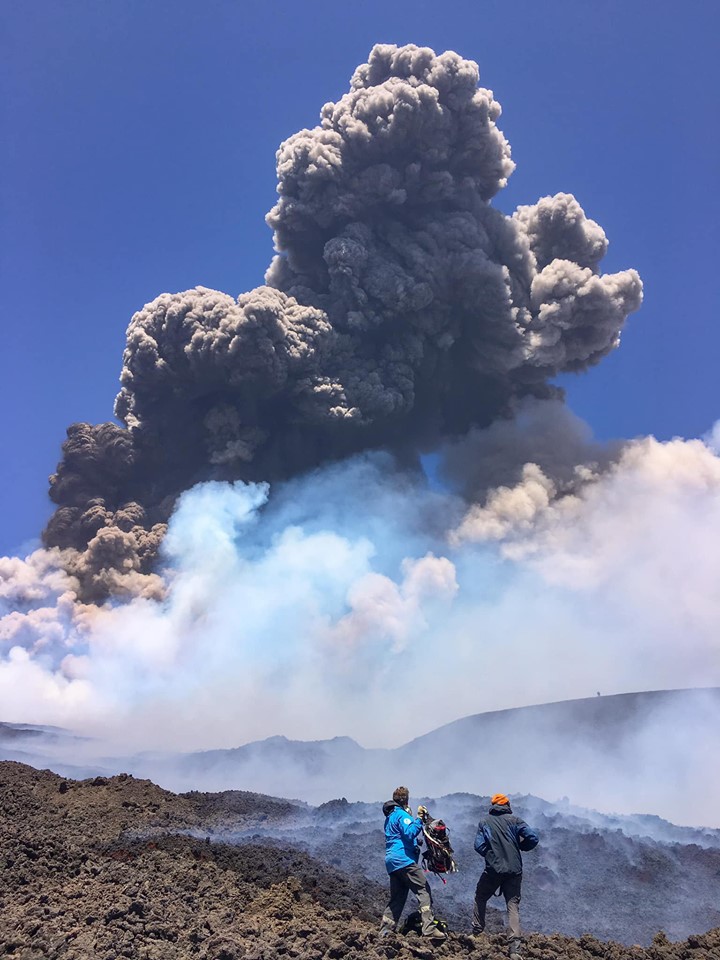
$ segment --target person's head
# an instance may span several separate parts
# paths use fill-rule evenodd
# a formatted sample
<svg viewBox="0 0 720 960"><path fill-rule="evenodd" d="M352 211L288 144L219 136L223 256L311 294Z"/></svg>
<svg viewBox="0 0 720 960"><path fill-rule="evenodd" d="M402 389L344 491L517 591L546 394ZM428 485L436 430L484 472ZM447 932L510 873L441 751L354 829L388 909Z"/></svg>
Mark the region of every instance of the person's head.
<svg viewBox="0 0 720 960"><path fill-rule="evenodd" d="M403 786L399 786L394 791L392 797L394 802L403 807L407 806L409 801L409 791L407 787Z"/></svg>
<svg viewBox="0 0 720 960"><path fill-rule="evenodd" d="M503 794L497 793L491 797L491 804L493 805L502 806L509 805L509 800L507 796Z"/></svg>

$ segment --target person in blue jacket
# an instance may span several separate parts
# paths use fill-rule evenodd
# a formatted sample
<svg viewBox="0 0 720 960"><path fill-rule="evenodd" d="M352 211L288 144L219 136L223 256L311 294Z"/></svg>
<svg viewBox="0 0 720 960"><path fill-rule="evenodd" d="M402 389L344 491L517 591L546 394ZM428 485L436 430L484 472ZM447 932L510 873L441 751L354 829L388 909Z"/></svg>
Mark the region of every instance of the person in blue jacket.
<svg viewBox="0 0 720 960"><path fill-rule="evenodd" d="M475 894L473 925L473 934L483 933L485 926L486 904L496 891L501 892L506 902L508 921L507 931L510 960L521 960L519 951L521 942L519 915L523 866L521 852L534 849L539 841L535 832L520 818L513 814L508 797L503 794L495 794L491 799L489 813L480 820L474 845L475 851L485 858L485 869L478 882Z"/></svg>
<svg viewBox="0 0 720 960"><path fill-rule="evenodd" d="M436 927L433 915L430 889L425 876L418 862L420 848L418 841L422 833L422 815L427 813L424 807L418 807L418 817L413 817L409 804L409 790L401 786L394 790L392 800L382 804L385 817L385 865L390 878L390 898L382 919L381 936L396 931L409 891L417 897L422 924L422 936L443 941L447 935Z"/></svg>

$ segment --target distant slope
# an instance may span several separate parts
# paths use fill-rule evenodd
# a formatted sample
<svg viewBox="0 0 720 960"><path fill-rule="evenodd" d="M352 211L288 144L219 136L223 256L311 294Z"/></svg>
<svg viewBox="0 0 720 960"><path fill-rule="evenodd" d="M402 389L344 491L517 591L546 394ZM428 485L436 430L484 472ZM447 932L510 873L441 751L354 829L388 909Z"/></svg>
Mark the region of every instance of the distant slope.
<svg viewBox="0 0 720 960"><path fill-rule="evenodd" d="M0 758L16 759L76 776L124 771L151 778L173 790L243 788L317 803L341 795L353 800L376 800L386 796L400 781L408 784L415 794L435 795L465 791L483 795L494 792L532 793L552 800L567 797L574 803L610 812L656 814L680 823L720 827L720 687L688 690L646 692L589 698L478 714L448 724L393 750L365 749L346 736L311 743L275 737L231 749L176 755L158 754L93 760L75 743L53 734L4 741L0 731ZM418 718L419 725L426 726L426 718Z"/></svg>
<svg viewBox="0 0 720 960"><path fill-rule="evenodd" d="M720 709L720 687L638 692L560 701L545 704L480 713L448 723L425 735L419 737L402 747L400 751L410 751L417 746L437 748L448 742L475 736L493 736L515 726L519 721L525 727L524 733L532 732L538 738L549 731L567 730L579 738L591 739L599 746L612 747L618 740L630 737L652 716L660 711L677 710L695 712L699 703Z"/></svg>
<svg viewBox="0 0 720 960"><path fill-rule="evenodd" d="M335 795L365 801L386 796L398 782L408 783L415 792L429 795L467 791L481 794L501 792L532 793L552 799L566 797L589 808L658 814L681 823L720 825L720 688L612 695L485 713L455 721L394 750L365 750L347 737L307 743L276 737L232 750L189 754L158 769L152 765L141 768L146 776L156 775L173 789L185 789L201 781L211 790L239 786L319 802Z"/></svg>
<svg viewBox="0 0 720 960"><path fill-rule="evenodd" d="M646 692L589 698L475 715L450 723L395 750L396 765L415 781L422 778L428 757L443 757L443 783L448 791L503 792L529 792L550 798L568 797L576 803L611 811L656 813L679 822L720 826L720 688Z"/></svg>

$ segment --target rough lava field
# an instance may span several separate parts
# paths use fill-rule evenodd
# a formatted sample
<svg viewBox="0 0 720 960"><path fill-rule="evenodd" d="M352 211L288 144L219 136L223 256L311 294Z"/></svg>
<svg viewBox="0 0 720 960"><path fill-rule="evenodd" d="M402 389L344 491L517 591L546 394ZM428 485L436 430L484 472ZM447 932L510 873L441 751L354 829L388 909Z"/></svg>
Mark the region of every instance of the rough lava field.
<svg viewBox="0 0 720 960"><path fill-rule="evenodd" d="M12 761L0 762L0 852L4 882L0 896L0 956L28 960L61 957L67 960L134 958L153 960L193 957L221 960L270 960L276 958L421 958L482 957L493 960L506 956L499 912L489 911L494 931L479 939L467 935L468 893L480 869L468 845L469 819L487 800L462 794L432 803L451 825L461 870L442 891L435 888L436 913L449 919L452 932L447 942L431 948L414 935L377 938L378 919L385 901L380 813L369 805L337 800L318 807L241 791L176 795L126 774L74 781ZM518 798L517 809L534 821L542 836L537 858L527 857L523 907L526 960L645 960L720 959L720 831L694 831L695 843L660 842L641 835L644 818L603 818L594 826L576 810L563 816L535 798ZM617 930L615 942L584 932L574 939L551 929L592 927L590 918ZM674 943L666 931L648 929L658 910L664 910L674 926L696 929ZM571 889L588 903L587 917L572 917ZM637 935L625 943L618 942L633 926Z"/></svg>

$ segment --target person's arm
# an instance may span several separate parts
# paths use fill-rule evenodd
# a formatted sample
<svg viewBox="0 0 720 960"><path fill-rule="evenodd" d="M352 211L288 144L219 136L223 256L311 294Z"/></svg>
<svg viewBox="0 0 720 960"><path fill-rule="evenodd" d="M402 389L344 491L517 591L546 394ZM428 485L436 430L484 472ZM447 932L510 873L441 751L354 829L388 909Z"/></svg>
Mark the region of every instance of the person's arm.
<svg viewBox="0 0 720 960"><path fill-rule="evenodd" d="M489 841L489 836L484 825L483 821L481 821L478 826L478 830L476 836L474 846L475 851L480 855L485 856L488 851L490 846Z"/></svg>
<svg viewBox="0 0 720 960"><path fill-rule="evenodd" d="M517 826L518 844L521 851L527 852L535 848L539 844L539 839L537 835L524 821L520 820Z"/></svg>
<svg viewBox="0 0 720 960"><path fill-rule="evenodd" d="M411 817L407 812L403 811L403 813L399 818L398 824L401 834L413 842L422 831L422 823L420 819Z"/></svg>

